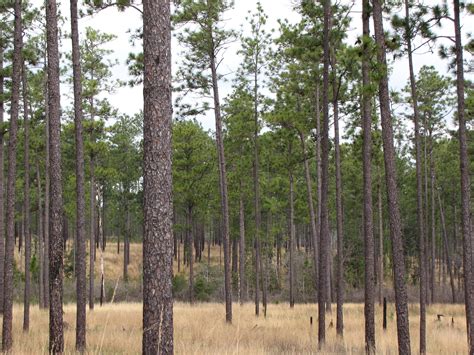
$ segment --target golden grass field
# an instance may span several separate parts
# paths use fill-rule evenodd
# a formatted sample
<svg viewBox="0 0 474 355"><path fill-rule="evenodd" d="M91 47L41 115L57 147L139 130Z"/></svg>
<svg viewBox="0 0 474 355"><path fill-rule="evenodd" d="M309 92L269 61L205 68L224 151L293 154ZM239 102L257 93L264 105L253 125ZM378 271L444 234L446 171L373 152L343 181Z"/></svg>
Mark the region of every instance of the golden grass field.
<svg viewBox="0 0 474 355"><path fill-rule="evenodd" d="M287 304L269 305L267 318L255 318L253 304L241 306L234 304L234 320L232 325L227 325L224 320L224 305L215 303L197 304L193 306L177 302L174 307L175 354L306 354L317 353L317 328L316 317L317 309L315 305L297 305L291 310ZM142 305L137 303L100 305L93 311L87 313L87 341L90 354L136 354L141 352L141 333ZM427 325L427 349L429 354L467 354L464 312L462 305L433 305L428 308ZM332 316L328 315L327 345L318 353L333 354L364 354L364 337L363 304L348 304L344 306L345 326L344 340L336 340L335 329L328 326ZM31 328L29 334L23 333L21 328L22 310L21 305L16 305L14 311L14 354L47 354L48 324L48 313L33 306L31 314ZM388 331L383 332L381 328L381 308L377 306L377 352L381 354L397 354L396 324L393 305L389 305ZM65 353L73 353L75 334L75 305L68 305L64 307L66 327L65 338ZM418 352L418 307L410 306L411 337L413 354ZM440 323L436 320L438 312L447 316ZM311 329L309 321L310 314L314 317L315 323ZM450 322L454 316L454 327Z"/></svg>

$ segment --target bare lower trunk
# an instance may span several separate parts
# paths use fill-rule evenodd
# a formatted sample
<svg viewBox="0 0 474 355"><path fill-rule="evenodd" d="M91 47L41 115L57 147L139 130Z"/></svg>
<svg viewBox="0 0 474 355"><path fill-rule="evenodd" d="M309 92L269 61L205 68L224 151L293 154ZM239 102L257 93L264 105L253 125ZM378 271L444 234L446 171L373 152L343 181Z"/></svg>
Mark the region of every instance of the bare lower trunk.
<svg viewBox="0 0 474 355"><path fill-rule="evenodd" d="M188 254L189 278L189 300L190 304L194 304L194 263L193 252L194 236L192 218L192 208L188 206L188 209L186 215L186 228L188 244L188 251L187 249Z"/></svg>
<svg viewBox="0 0 474 355"><path fill-rule="evenodd" d="M143 6L144 94L144 138L143 189L144 203L143 268L143 329L142 354L173 354L173 299L172 295L173 249L172 219L173 215L172 196L171 142L172 122L171 45L170 2L166 0L143 0Z"/></svg>
<svg viewBox="0 0 474 355"><path fill-rule="evenodd" d="M4 197L4 133L2 129L0 132L0 167L2 167L0 170L0 314L3 314L4 286L4 271L5 249L5 231L4 206L5 204ZM0 28L0 125L3 125L4 121L4 67L3 63L4 53L3 33Z"/></svg>
<svg viewBox="0 0 474 355"><path fill-rule="evenodd" d="M2 342L2 348L3 352L10 352L13 344L12 324L13 318L13 276L15 225L15 193L16 171L16 151L18 124L21 69L22 31L21 18L21 0L15 0L14 5L15 20L14 25L14 44L11 101L11 114L9 130L8 157L8 178L7 182L6 231L5 259L4 264L4 292Z"/></svg>
<svg viewBox="0 0 474 355"><path fill-rule="evenodd" d="M245 279L244 281L245 273L245 214L242 193L241 193L239 201L239 233L240 237L239 242L239 301L242 306L243 304L244 296L243 298Z"/></svg>
<svg viewBox="0 0 474 355"><path fill-rule="evenodd" d="M382 130L382 136L384 155L386 186L387 190L390 232L392 247L394 279L395 299L397 318L397 329L399 353L408 355L411 353L408 312L408 302L407 291L405 281L405 259L404 255L398 192L397 183L397 178L395 162L396 156L394 145L393 130L391 119L388 80L385 41L385 36L383 26L382 5L380 0L373 0L373 14L375 35L377 46L377 60L382 69L379 82L379 95Z"/></svg>
<svg viewBox="0 0 474 355"><path fill-rule="evenodd" d="M93 156L91 156L90 165L90 203L89 207L90 211L90 225L89 248L89 309L92 310L94 309L94 305L95 299L94 294L94 280L95 276L94 272L95 260L95 199L95 190L94 171L95 165Z"/></svg>
<svg viewBox="0 0 474 355"><path fill-rule="evenodd" d="M384 274L384 240L383 217L382 192L381 177L379 177L380 180L378 186L378 206L379 242L378 270L378 291L379 305L382 305L383 301L383 296Z"/></svg>
<svg viewBox="0 0 474 355"><path fill-rule="evenodd" d="M43 270L44 264L43 262L44 258L44 249L43 226L43 220L42 197L41 181L40 174L39 161L37 158L36 163L36 168L37 190L37 198L38 210L37 215L38 220L37 221L38 225L37 229L38 237L39 273L39 282L38 287L39 305L40 309L45 307L44 302L44 295L45 291L43 278L44 274Z"/></svg>
<svg viewBox="0 0 474 355"><path fill-rule="evenodd" d="M290 195L289 198L290 207L289 224L289 232L290 236L289 243L289 278L290 299L289 301L291 309L294 307L295 300L294 279L295 275L294 274L294 245L295 237L294 214L294 195L293 178L293 174L290 170L289 175Z"/></svg>
<svg viewBox="0 0 474 355"><path fill-rule="evenodd" d="M363 227L364 231L365 257L365 302L364 306L365 324L365 341L366 353L371 354L375 353L375 312L374 308L375 296L374 258L375 250L373 231L372 187L372 115L371 98L368 92L368 88L370 84L370 74L369 70L370 60L370 54L365 50L362 65L363 94L362 96L363 136L363 184L364 206L364 222ZM364 42L370 39L370 16L369 1L364 0L362 5L363 7L363 30Z"/></svg>

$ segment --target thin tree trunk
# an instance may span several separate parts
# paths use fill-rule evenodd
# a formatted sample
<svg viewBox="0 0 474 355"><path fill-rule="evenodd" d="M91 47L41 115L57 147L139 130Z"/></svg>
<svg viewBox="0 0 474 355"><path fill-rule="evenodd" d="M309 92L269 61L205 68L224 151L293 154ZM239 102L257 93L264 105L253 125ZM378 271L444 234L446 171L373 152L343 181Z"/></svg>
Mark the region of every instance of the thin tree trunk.
<svg viewBox="0 0 474 355"><path fill-rule="evenodd" d="M331 19L331 0L324 0L324 7L323 45L324 51L323 78L323 126L321 134L321 190L320 201L321 205L320 216L320 247L319 270L319 285L318 308L319 317L318 326L318 341L320 349L325 342L326 335L325 308L325 304L327 300L328 281L329 233L328 208L329 158L329 76L330 50L329 46L330 38L329 34Z"/></svg>
<svg viewBox="0 0 474 355"><path fill-rule="evenodd" d="M416 158L416 173L417 195L417 219L419 239L419 245L420 253L419 257L420 269L420 342L420 354L426 353L426 288L425 239L425 231L423 205L422 166L421 143L419 128L419 121L418 100L416 82L413 65L413 57L411 40L412 30L410 24L410 5L408 0L405 0L405 40L407 44L407 49L409 62L410 84L414 117L415 142ZM432 297L434 297L434 287L433 289Z"/></svg>
<svg viewBox="0 0 474 355"><path fill-rule="evenodd" d="M31 216L30 209L30 174L29 151L29 119L27 81L27 72L25 63L23 63L23 74L22 78L23 90L23 103L24 111L23 109L24 121L24 227L25 249L25 276L24 299L23 331L29 332L30 314L31 275L30 271L31 255L31 233L30 220Z"/></svg>
<svg viewBox="0 0 474 355"><path fill-rule="evenodd" d="M383 26L382 5L380 0L373 0L373 15L375 35L377 46L377 59L382 71L379 82L379 95L382 130L382 136L384 155L386 184L388 200L390 231L392 243L393 266L394 274L395 298L397 318L397 330L399 353L409 355L411 351L409 329L408 299L405 281L405 260L403 248L403 238L402 234L397 181L395 162L396 156L393 140L393 129L391 119L387 68L385 41L385 36Z"/></svg>
<svg viewBox="0 0 474 355"><path fill-rule="evenodd" d="M375 251L373 231L372 189L372 115L371 98L368 89L370 82L370 53L364 50L362 66L362 77L363 85L362 89L363 141L363 170L364 222L365 266L365 303L364 307L365 323L365 341L366 353L371 354L375 354L375 312L374 308L375 296L374 259ZM370 15L369 0L364 0L362 5L363 9L362 13L364 44L370 37Z"/></svg>
<svg viewBox="0 0 474 355"><path fill-rule="evenodd" d="M46 308L49 308L50 304L49 281L50 274L49 273L49 266L50 252L49 248L50 234L49 230L50 218L50 174L50 148L49 144L50 138L50 134L49 127L50 123L48 118L50 114L49 96L48 77L49 73L45 67L46 74L45 93L45 115L46 119L45 128L45 149L46 153L45 162L45 190L44 213L44 222L43 226L44 230L44 243L45 247L44 262L44 290L45 288L44 297L45 297L44 302ZM45 60L45 62L50 59Z"/></svg>
<svg viewBox="0 0 474 355"><path fill-rule="evenodd" d="M232 321L232 292L231 287L230 264L229 241L230 226L229 219L228 194L227 183L226 164L223 139L221 110L220 105L218 82L215 53L213 52L210 56L210 63L212 79L212 83L216 129L216 139L218 155L220 189L221 201L221 211L223 220L222 227L222 238L224 253L224 282L225 296L226 322L231 323ZM213 35L211 32L210 34L211 38ZM258 226L255 227L258 231Z"/></svg>
<svg viewBox="0 0 474 355"><path fill-rule="evenodd" d="M39 308L45 308L44 299L44 295L45 291L43 278L44 274L43 270L44 264L43 262L44 258L44 249L43 226L43 219L42 200L41 195L42 197L41 181L40 174L39 161L37 157L36 162L37 190L38 201L37 199L38 206L38 210L37 214L38 218L38 243L39 265L39 282L38 286L39 292Z"/></svg>
<svg viewBox="0 0 474 355"><path fill-rule="evenodd" d="M446 262L450 278L450 282L452 297L452 303L455 304L456 302L456 297L454 279L452 268L452 262L450 253L449 249L449 245L446 226L444 209L443 208L440 193L438 190L438 201L440 212L441 221L442 227L442 231L444 244L444 248L446 256Z"/></svg>
<svg viewBox="0 0 474 355"><path fill-rule="evenodd" d="M95 262L95 198L95 191L94 168L95 168L94 159L93 155L91 155L90 164L90 200L89 204L90 216L90 225L89 248L89 309L92 310L94 309L94 293L94 280L95 276L94 272Z"/></svg>
<svg viewBox="0 0 474 355"><path fill-rule="evenodd" d="M468 342L470 354L474 354L474 293L472 257L472 251L473 237L471 227L470 215L471 211L471 201L470 178L469 172L470 162L468 152L465 113L465 92L463 52L461 28L460 9L459 0L453 0L454 14L456 66L456 74L457 78L456 82L457 94L457 112L459 124L460 171L461 175L461 224L463 240L463 261L466 315Z"/></svg>
<svg viewBox="0 0 474 355"><path fill-rule="evenodd" d="M49 352L55 354L64 352L63 315L63 266L64 246L62 232L62 213L63 209L62 192L61 158L60 139L61 124L60 119L60 88L57 13L56 0L47 1L46 11L48 62L48 94L49 116L50 182L51 201L49 205L49 261L50 319Z"/></svg>
<svg viewBox="0 0 474 355"><path fill-rule="evenodd" d="M189 301L191 305L194 304L194 262L193 253L194 235L193 226L192 211L192 207L188 206L186 216L186 227L188 246L188 252L189 276Z"/></svg>
<svg viewBox="0 0 474 355"><path fill-rule="evenodd" d="M337 262L336 266L337 270L336 283L336 298L337 308L336 331L339 336L343 336L343 327L344 329L343 316L344 288L344 267L343 244L344 235L343 222L342 180L341 173L341 156L339 138L339 110L338 103L339 89L337 80L336 57L333 52L332 58L333 76L333 102L334 128L335 140L334 144L335 148L335 159L336 181L336 214L337 236Z"/></svg>
<svg viewBox="0 0 474 355"><path fill-rule="evenodd" d="M129 255L130 233L130 210L128 198L127 197L126 206L126 214L124 242L124 249L123 253L124 257L123 266L123 278L126 283L128 280L128 275Z"/></svg>
<svg viewBox="0 0 474 355"><path fill-rule="evenodd" d="M378 212L379 234L379 246L378 269L378 291L379 305L381 306L383 302L383 295L384 273L384 240L383 217L382 192L382 185L381 176L379 176L380 182L379 180L377 191L378 189Z"/></svg>
<svg viewBox="0 0 474 355"><path fill-rule="evenodd" d="M242 193L241 191L239 202L239 237L240 235L239 244L239 299L240 305L243 305L244 296L245 272L245 213ZM242 189L242 186L239 187Z"/></svg>
<svg viewBox="0 0 474 355"><path fill-rule="evenodd" d="M13 275L15 219L15 193L16 171L16 151L18 126L19 106L21 71L22 30L21 7L21 0L15 0L14 5L14 12L15 16L14 27L14 44L11 101L11 113L9 129L8 156L7 204L6 228L7 230L5 250L4 281L4 292L2 342L2 348L3 352L10 352L13 344L12 324L13 318Z"/></svg>
<svg viewBox="0 0 474 355"><path fill-rule="evenodd" d="M172 124L171 70L171 39L170 2L166 0L143 0L144 88L144 162L143 166L144 208L143 274L143 335L142 350L143 354L173 354L173 301L172 292L173 250L172 217L173 213L172 198L171 140Z"/></svg>
<svg viewBox="0 0 474 355"><path fill-rule="evenodd" d="M290 308L294 307L295 300L294 279L295 278L294 271L294 247L295 237L294 214L294 191L293 174L291 170L289 172L289 178L290 192L289 201L290 205L289 228L290 235L289 246L289 278L290 298L289 302L290 304Z"/></svg>

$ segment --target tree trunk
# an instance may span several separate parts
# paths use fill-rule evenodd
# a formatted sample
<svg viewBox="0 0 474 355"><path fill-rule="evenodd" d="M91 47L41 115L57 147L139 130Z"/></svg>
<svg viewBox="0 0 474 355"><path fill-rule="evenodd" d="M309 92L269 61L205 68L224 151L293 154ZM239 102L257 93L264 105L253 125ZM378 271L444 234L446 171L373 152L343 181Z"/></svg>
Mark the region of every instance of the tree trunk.
<svg viewBox="0 0 474 355"><path fill-rule="evenodd" d="M363 85L362 89L363 145L363 168L364 222L365 266L365 303L364 307L365 323L365 341L366 353L371 354L375 354L375 312L374 308L375 296L374 260L375 250L373 231L372 187L372 116L371 97L368 90L370 83L370 53L364 50L362 66L362 77ZM369 0L364 0L362 5L363 9L362 14L364 43L370 39L370 15Z"/></svg>
<svg viewBox="0 0 474 355"><path fill-rule="evenodd" d="M50 319L49 352L55 354L64 352L63 317L63 266L64 246L62 232L62 216L63 212L62 189L61 160L60 137L61 128L60 115L60 88L57 13L56 0L51 0L47 2L46 10L48 63L48 89L49 121L49 139L50 158L49 162L50 174L50 184L51 200L49 206L49 259Z"/></svg>
<svg viewBox="0 0 474 355"><path fill-rule="evenodd" d="M435 200L435 190L434 183L435 185L434 167L433 146L433 142L432 131L430 127L429 134L429 157L430 165L429 169L430 179L430 208L431 216L430 220L431 224L431 268L432 272L431 277L431 303L433 304L435 301L435 282L436 260L436 226L435 209L436 205Z"/></svg>
<svg viewBox="0 0 474 355"><path fill-rule="evenodd" d="M173 354L173 309L172 286L173 260L172 221L173 208L172 203L171 137L172 127L171 68L171 38L170 3L166 0L143 0L144 86L144 182L144 230L143 253L143 339L142 353L147 354Z"/></svg>
<svg viewBox="0 0 474 355"><path fill-rule="evenodd" d="M339 88L339 84L337 80L336 59L335 53L334 52L332 57L333 77L333 106L335 143L334 141L335 153L336 187L336 214L337 236L337 262L336 266L337 270L336 283L336 298L337 308L336 331L339 336L343 336L343 331L344 325L343 321L344 273L343 238L344 240L343 217L342 184L341 169L341 156L339 138L339 109L338 104Z"/></svg>
<svg viewBox="0 0 474 355"><path fill-rule="evenodd" d="M449 247L446 224L445 220L445 216L441 200L440 192L438 190L438 200L442 227L442 231L444 244L444 248L446 256L446 262L450 278L450 282L452 297L452 303L455 304L456 302L456 297L454 279L452 268L452 262Z"/></svg>
<svg viewBox="0 0 474 355"><path fill-rule="evenodd" d="M44 293L44 303L46 308L49 308L50 304L49 281L50 274L49 273L49 266L50 252L49 248L50 238L49 226L50 222L50 174L50 147L49 143L50 139L50 134L49 127L50 123L48 118L50 114L48 78L49 73L45 67L46 74L45 77L46 80L45 85L45 127L45 149L46 153L45 162L45 183L44 218L43 228L45 249L44 260L44 275L43 279L45 292ZM46 63L50 59L45 59Z"/></svg>
<svg viewBox="0 0 474 355"><path fill-rule="evenodd" d="M8 155L7 205L6 227L7 231L5 248L4 283L4 292L2 342L2 348L3 352L10 352L13 344L12 331L13 309L13 290L14 286L13 281L14 245L15 221L15 193L16 171L16 150L18 126L19 104L21 72L22 29L21 8L21 0L15 0L14 5L14 12L15 16L14 27L14 43L13 64L12 81L11 104L11 114L9 130Z"/></svg>
<svg viewBox="0 0 474 355"><path fill-rule="evenodd" d="M378 189L378 206L379 242L378 270L378 291L379 305L382 305L383 301L383 295L384 273L384 236L383 221L382 188L381 176L379 176L380 182L379 180L377 191Z"/></svg>
<svg viewBox="0 0 474 355"><path fill-rule="evenodd" d="M423 207L423 192L421 142L419 128L419 121L418 100L415 75L413 65L413 58L411 38L412 34L412 30L410 24L410 5L408 0L405 0L405 40L407 44L407 48L409 63L410 84L414 119L416 162L417 207L417 218L420 255L419 254L420 274L420 354L426 353L426 291L425 236L424 216Z"/></svg>
<svg viewBox="0 0 474 355"><path fill-rule="evenodd" d="M224 256L224 282L225 296L226 318L226 322L231 323L232 321L232 292L231 287L230 264L229 241L230 226L229 221L228 194L227 183L226 164L223 139L221 110L220 105L218 82L215 53L213 51L210 55L210 63L212 79L212 83L216 129L216 139L218 156L220 189L221 201L221 211L223 220L222 229ZM211 32L210 34L211 38L213 35ZM258 231L258 226L255 227Z"/></svg>
<svg viewBox="0 0 474 355"><path fill-rule="evenodd" d="M130 210L128 198L127 199L126 204L125 209L126 207L126 214L125 227L123 255L124 255L123 268L123 278L125 282L128 282L128 275L129 255L130 233Z"/></svg>
<svg viewBox="0 0 474 355"><path fill-rule="evenodd" d="M385 36L383 26L382 6L380 0L373 0L373 15L375 35L377 46L377 60L382 70L379 83L379 95L382 130L382 136L385 166L385 172L389 214L390 232L392 243L392 247L394 279L396 311L397 315L398 345L400 354L411 354L410 338L409 334L408 303L407 291L405 281L405 260L403 248L403 242L397 185L397 181L395 161L396 155L393 140L393 129L391 119L387 68L385 41Z"/></svg>
<svg viewBox="0 0 474 355"><path fill-rule="evenodd" d="M240 305L243 305L244 296L243 298L244 291L245 277L245 213L242 193L241 191L239 202L239 233L240 237L239 242L239 299Z"/></svg>
<svg viewBox="0 0 474 355"><path fill-rule="evenodd" d="M323 73L323 125L321 135L321 189L320 202L321 206L320 215L320 247L319 270L319 284L318 307L319 318L318 325L318 341L320 349L325 342L326 335L325 308L325 304L327 300L328 283L329 279L328 275L329 239L328 205L329 165L329 76L330 50L329 46L330 38L329 34L331 18L331 0L324 0L324 16L323 39L324 56Z"/></svg>
<svg viewBox="0 0 474 355"><path fill-rule="evenodd" d="M0 132L0 167L2 167L0 170L0 314L3 314L4 286L4 271L5 249L5 232L4 205L5 205L4 196L4 132L3 128ZM4 64L3 66L4 52L3 33L0 28L0 125L3 125L4 121Z"/></svg>
<svg viewBox="0 0 474 355"><path fill-rule="evenodd" d="M38 219L38 244L39 266L39 281L38 288L39 308L45 308L44 299L44 295L45 291L43 278L44 274L43 270L44 264L43 262L44 258L44 249L43 226L43 219L42 200L41 195L42 197L41 181L40 174L39 161L37 157L36 162L37 191L38 201L37 199L38 207L37 217Z"/></svg>
<svg viewBox="0 0 474 355"><path fill-rule="evenodd" d="M89 248L89 309L92 310L94 309L94 293L94 280L95 276L94 272L95 260L95 198L95 190L94 169L95 167L93 154L92 152L90 162L90 199L89 203L90 217L90 225Z"/></svg>
<svg viewBox="0 0 474 355"><path fill-rule="evenodd" d="M30 210L30 175L29 152L29 119L27 83L27 72L25 63L23 61L23 73L22 78L23 90L24 138L24 228L25 250L25 276L24 299L23 331L29 332L30 310L31 278L30 268L31 258L31 236L30 219L31 215Z"/></svg>
<svg viewBox="0 0 474 355"><path fill-rule="evenodd" d="M294 189L293 174L291 170L289 172L289 179L290 191L289 202L290 206L289 225L290 238L289 243L289 278L290 298L289 302L290 304L290 308L294 308L295 299L294 280L295 276L294 269L294 247L295 237L294 214Z"/></svg>
<svg viewBox="0 0 474 355"><path fill-rule="evenodd" d="M463 260L466 316L469 353L474 355L474 290L472 270L472 248L473 238L470 219L471 207L471 202L470 177L469 173L470 161L468 153L465 113L465 92L463 52L459 0L453 0L454 11L456 67L456 72L457 78L456 82L457 92L457 112L459 124L460 174L461 172L461 225L463 240Z"/></svg>
<svg viewBox="0 0 474 355"><path fill-rule="evenodd" d="M189 301L192 306L194 303L194 262L193 253L194 235L193 226L192 211L192 207L188 205L186 216L186 227L188 246L187 255L188 259L189 271Z"/></svg>

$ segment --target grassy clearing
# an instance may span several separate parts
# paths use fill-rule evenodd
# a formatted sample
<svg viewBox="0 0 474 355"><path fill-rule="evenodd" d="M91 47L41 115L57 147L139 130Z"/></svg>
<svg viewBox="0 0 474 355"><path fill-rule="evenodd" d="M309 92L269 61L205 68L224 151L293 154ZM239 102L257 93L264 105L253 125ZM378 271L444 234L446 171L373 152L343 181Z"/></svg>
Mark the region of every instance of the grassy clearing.
<svg viewBox="0 0 474 355"><path fill-rule="evenodd" d="M286 304L270 305L267 318L255 318L253 304L241 306L234 304L234 321L231 326L224 323L224 305L215 303L197 304L193 306L176 302L174 309L175 331L175 353L180 354L274 354L317 353L317 324L316 319L317 309L315 305L296 305L292 311ZM88 312L87 339L90 354L135 354L141 352L141 335L142 305L137 303L124 303L98 307L92 312ZM428 308L427 325L427 342L429 354L467 354L464 310L461 305L433 305ZM343 340L336 339L335 328L328 326L327 344L320 353L335 354L364 354L364 329L363 304L347 304L345 308L345 335ZM47 353L48 325L48 313L33 306L31 314L31 329L29 334L24 334L21 329L22 309L21 305L16 305L14 311L14 354ZM389 305L388 330L384 333L381 328L381 308L377 306L377 351L381 354L397 354L396 323L393 305ZM67 305L64 310L67 327L65 337L66 353L73 353L75 336L75 305ZM418 353L418 307L410 306L411 337L413 353ZM438 313L446 315L441 322L436 321ZM311 315L315 319L312 329L308 320ZM335 315L328 315L328 325ZM454 326L450 323L454 316Z"/></svg>

